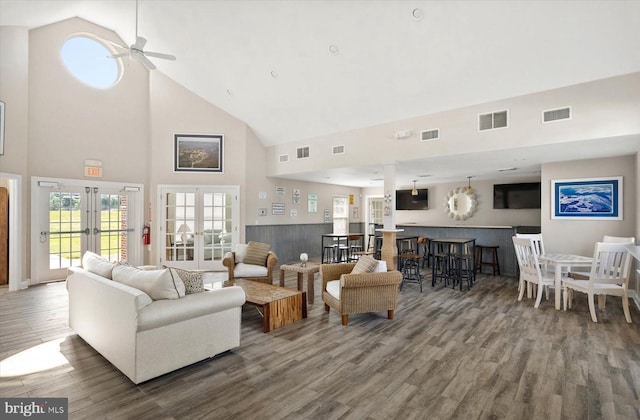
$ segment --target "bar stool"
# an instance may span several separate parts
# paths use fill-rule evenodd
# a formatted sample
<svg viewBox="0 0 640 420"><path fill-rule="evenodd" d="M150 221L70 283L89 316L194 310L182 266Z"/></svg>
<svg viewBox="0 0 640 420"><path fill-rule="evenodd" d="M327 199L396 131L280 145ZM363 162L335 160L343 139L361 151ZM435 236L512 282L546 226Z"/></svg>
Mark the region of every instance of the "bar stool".
<svg viewBox="0 0 640 420"><path fill-rule="evenodd" d="M402 282L400 285L400 289L401 291L405 282L417 283L420 287L420 292L424 291L423 290L422 283L422 275L420 272L420 263L421 255L409 252L397 255L402 262L401 267L402 265L401 273L402 271Z"/></svg>
<svg viewBox="0 0 640 420"><path fill-rule="evenodd" d="M492 267L492 275L500 275L500 269L498 257L498 250L499 246L480 245L476 245L476 264L475 268L476 272L482 273L483 266L488 266ZM485 249L489 250L491 258L489 262L484 260L484 251Z"/></svg>
<svg viewBox="0 0 640 420"><path fill-rule="evenodd" d="M427 267L430 267L430 262L431 254L430 247L429 238L423 237L419 237L418 240L418 247L421 248L422 246L422 268L425 268L425 262Z"/></svg>
<svg viewBox="0 0 640 420"><path fill-rule="evenodd" d="M336 262L337 245L326 245L323 247L324 251L324 258L323 263L332 263Z"/></svg>

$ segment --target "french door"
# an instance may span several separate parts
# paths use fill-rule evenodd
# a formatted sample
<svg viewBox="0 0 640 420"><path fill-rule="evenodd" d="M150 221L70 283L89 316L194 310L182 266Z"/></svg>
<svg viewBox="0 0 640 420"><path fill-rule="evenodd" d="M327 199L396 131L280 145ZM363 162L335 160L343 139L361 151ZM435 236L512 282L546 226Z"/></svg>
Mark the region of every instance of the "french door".
<svg viewBox="0 0 640 420"><path fill-rule="evenodd" d="M32 181L32 227L32 253L36 258L32 258L32 269L31 284L66 278L68 267L81 265L81 258L85 251L91 251L113 262L125 262L135 265L141 264L142 186L134 184L124 185L120 183L92 182L80 180L46 179L34 177Z"/></svg>
<svg viewBox="0 0 640 420"><path fill-rule="evenodd" d="M160 232L159 236L160 263L187 269L208 269L223 270L222 260L225 254L233 249L238 242L239 235L238 228L239 222L238 187L160 187Z"/></svg>

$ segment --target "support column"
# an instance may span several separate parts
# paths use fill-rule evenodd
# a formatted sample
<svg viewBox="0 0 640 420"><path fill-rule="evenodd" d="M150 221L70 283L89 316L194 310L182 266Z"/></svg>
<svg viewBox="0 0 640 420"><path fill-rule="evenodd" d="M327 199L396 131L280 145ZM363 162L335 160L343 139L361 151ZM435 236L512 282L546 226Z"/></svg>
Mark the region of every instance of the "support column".
<svg viewBox="0 0 640 420"><path fill-rule="evenodd" d="M383 220L384 222L383 229L379 229L383 234L383 243L381 251L381 258L386 261L388 271L397 270L397 257L398 253L396 237L397 232L404 231L401 229L396 229L396 198L395 194L396 186L396 163L384 163L384 212Z"/></svg>

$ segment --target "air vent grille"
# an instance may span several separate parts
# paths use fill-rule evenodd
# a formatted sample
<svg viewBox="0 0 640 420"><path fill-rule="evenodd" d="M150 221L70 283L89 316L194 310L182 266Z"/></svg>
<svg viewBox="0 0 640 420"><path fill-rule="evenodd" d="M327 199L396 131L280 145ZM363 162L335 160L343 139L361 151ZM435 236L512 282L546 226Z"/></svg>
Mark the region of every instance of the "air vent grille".
<svg viewBox="0 0 640 420"><path fill-rule="evenodd" d="M332 153L333 155L344 154L345 152L345 146L343 145L337 145L332 147Z"/></svg>
<svg viewBox="0 0 640 420"><path fill-rule="evenodd" d="M571 107L566 107L562 108L554 109L550 110L546 110L542 112L542 122L545 123L567 120L571 119Z"/></svg>
<svg viewBox="0 0 640 420"><path fill-rule="evenodd" d="M310 155L310 147L308 146L303 147L297 148L297 159L299 159L308 158Z"/></svg>
<svg viewBox="0 0 640 420"><path fill-rule="evenodd" d="M438 140L439 138L439 129L433 129L429 130L421 131L420 139L421 141L425 141Z"/></svg>
<svg viewBox="0 0 640 420"><path fill-rule="evenodd" d="M486 114L480 114L478 117L478 127L479 131L481 131L508 127L508 114L507 109L503 111L499 111Z"/></svg>
<svg viewBox="0 0 640 420"><path fill-rule="evenodd" d="M289 155L287 154L283 155L280 155L279 158L279 162L281 163L288 162L289 160Z"/></svg>

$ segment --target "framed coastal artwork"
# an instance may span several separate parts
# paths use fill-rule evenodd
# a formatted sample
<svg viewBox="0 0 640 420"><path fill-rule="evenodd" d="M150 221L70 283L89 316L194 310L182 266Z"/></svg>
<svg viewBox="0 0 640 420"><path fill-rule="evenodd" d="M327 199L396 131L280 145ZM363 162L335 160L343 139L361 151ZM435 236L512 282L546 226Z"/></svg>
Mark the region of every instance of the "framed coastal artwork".
<svg viewBox="0 0 640 420"><path fill-rule="evenodd" d="M556 219L585 220L623 220L623 177L606 177L604 178L596 178L552 180L552 194L551 198L552 208L551 218Z"/></svg>
<svg viewBox="0 0 640 420"><path fill-rule="evenodd" d="M223 172L223 135L205 135L183 134L174 134L174 171L179 172Z"/></svg>

